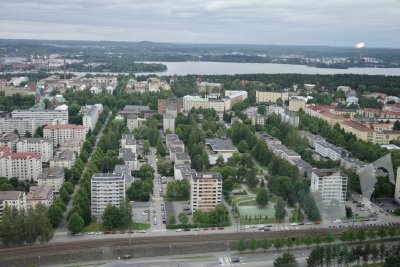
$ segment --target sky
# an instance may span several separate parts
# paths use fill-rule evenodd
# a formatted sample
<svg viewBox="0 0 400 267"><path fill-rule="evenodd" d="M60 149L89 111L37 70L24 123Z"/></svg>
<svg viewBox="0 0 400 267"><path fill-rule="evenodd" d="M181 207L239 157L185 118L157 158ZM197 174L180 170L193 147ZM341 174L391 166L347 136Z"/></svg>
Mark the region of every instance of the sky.
<svg viewBox="0 0 400 267"><path fill-rule="evenodd" d="M78 40L129 41L146 41L180 43L266 44L305 45L353 46L357 43L365 42L366 47L400 47L400 0L245 0L35 0L0 0L0 38L15 39Z"/></svg>

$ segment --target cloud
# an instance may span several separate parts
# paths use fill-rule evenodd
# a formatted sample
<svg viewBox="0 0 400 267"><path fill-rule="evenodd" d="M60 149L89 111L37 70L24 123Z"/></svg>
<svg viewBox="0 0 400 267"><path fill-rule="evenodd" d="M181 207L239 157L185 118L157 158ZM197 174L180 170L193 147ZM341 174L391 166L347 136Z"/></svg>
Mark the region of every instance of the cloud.
<svg viewBox="0 0 400 267"><path fill-rule="evenodd" d="M362 0L327 0L323 1L311 0L296 1L292 0L144 0L38 0L34 1L24 0L1 0L0 5L0 37L6 38L62 39L113 40L139 41L144 40L172 42L217 43L262 43L285 44L339 45L352 46L364 39L371 46L400 46L400 13L399 0L366 1Z"/></svg>

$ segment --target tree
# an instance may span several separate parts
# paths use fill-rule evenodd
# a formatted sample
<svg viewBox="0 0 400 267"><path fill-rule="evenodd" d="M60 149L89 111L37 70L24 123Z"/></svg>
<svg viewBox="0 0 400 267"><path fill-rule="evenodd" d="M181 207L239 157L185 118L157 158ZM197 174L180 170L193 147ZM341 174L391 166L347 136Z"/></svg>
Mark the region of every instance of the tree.
<svg viewBox="0 0 400 267"><path fill-rule="evenodd" d="M188 219L188 214L187 216L186 212L181 212L180 214L179 212L178 219L181 224L187 224L189 220Z"/></svg>
<svg viewBox="0 0 400 267"><path fill-rule="evenodd" d="M80 215L76 212L75 213L71 215L68 221L68 228L73 234L81 232L84 226L84 222Z"/></svg>
<svg viewBox="0 0 400 267"><path fill-rule="evenodd" d="M169 218L168 223L171 224L176 224L176 220L175 215L170 215Z"/></svg>
<svg viewBox="0 0 400 267"><path fill-rule="evenodd" d="M274 244L273 244L275 249L278 251L284 246L284 241L283 243L282 239L278 238L274 240Z"/></svg>
<svg viewBox="0 0 400 267"><path fill-rule="evenodd" d="M269 194L268 192L264 187L257 192L256 199L257 204L261 206L266 206L268 204L269 198Z"/></svg>
<svg viewBox="0 0 400 267"><path fill-rule="evenodd" d="M305 238L303 243L307 246L308 249L309 247L313 242L313 239L311 235L307 235L306 238Z"/></svg>
<svg viewBox="0 0 400 267"><path fill-rule="evenodd" d="M274 260L273 266L276 267L297 267L298 265L298 263L294 256L290 253L289 252L285 252L282 256L280 256Z"/></svg>
<svg viewBox="0 0 400 267"><path fill-rule="evenodd" d="M240 253L244 251L246 249L246 245L243 239L240 239L237 245L237 249Z"/></svg>
<svg viewBox="0 0 400 267"><path fill-rule="evenodd" d="M326 237L326 241L327 243L331 243L335 241L335 238L332 232L329 232L327 236Z"/></svg>
<svg viewBox="0 0 400 267"><path fill-rule="evenodd" d="M103 215L102 216L103 224L106 228L107 229L113 229L117 228L120 224L120 214L118 208L110 203L109 203L104 211Z"/></svg>
<svg viewBox="0 0 400 267"><path fill-rule="evenodd" d="M280 223L283 222L284 219L286 215L285 205L282 199L278 199L274 207L275 211L275 218L279 224Z"/></svg>
<svg viewBox="0 0 400 267"><path fill-rule="evenodd" d="M257 241L253 238L254 239L251 239L248 246L252 253L253 252L258 248L258 246Z"/></svg>
<svg viewBox="0 0 400 267"><path fill-rule="evenodd" d="M369 228L367 234L368 238L372 240L376 238L376 232L374 228Z"/></svg>
<svg viewBox="0 0 400 267"><path fill-rule="evenodd" d="M400 130L400 121L398 120L396 120L393 126L393 130Z"/></svg>
<svg viewBox="0 0 400 267"><path fill-rule="evenodd" d="M268 239L264 239L262 242L261 246L264 250L264 251L268 250L271 246L271 244Z"/></svg>
<svg viewBox="0 0 400 267"><path fill-rule="evenodd" d="M259 105L258 108L257 112L262 115L265 115L266 109L265 105Z"/></svg>
<svg viewBox="0 0 400 267"><path fill-rule="evenodd" d="M387 231L385 227L384 226L380 226L378 229L377 233L380 238L382 239L387 236Z"/></svg>
<svg viewBox="0 0 400 267"><path fill-rule="evenodd" d="M364 229L359 229L357 233L357 238L360 243L364 241L366 238L366 233Z"/></svg>
<svg viewBox="0 0 400 267"><path fill-rule="evenodd" d="M352 208L348 206L345 206L346 216L346 218L351 218L352 216Z"/></svg>
<svg viewBox="0 0 400 267"><path fill-rule="evenodd" d="M143 143L143 148L144 154L149 154L150 152L150 144L148 140L145 140Z"/></svg>
<svg viewBox="0 0 400 267"><path fill-rule="evenodd" d="M54 227L58 225L61 221L62 220L63 212L61 208L56 204L53 203L49 208L47 212L47 215L51 223Z"/></svg>
<svg viewBox="0 0 400 267"><path fill-rule="evenodd" d="M241 153L245 153L249 148L248 144L247 144L246 140L241 140L237 146L239 152Z"/></svg>

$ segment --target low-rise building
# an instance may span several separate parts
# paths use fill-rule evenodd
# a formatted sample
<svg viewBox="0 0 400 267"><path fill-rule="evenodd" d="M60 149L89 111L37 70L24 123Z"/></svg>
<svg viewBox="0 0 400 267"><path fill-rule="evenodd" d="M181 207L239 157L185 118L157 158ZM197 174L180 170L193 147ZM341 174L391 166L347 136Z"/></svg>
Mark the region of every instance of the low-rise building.
<svg viewBox="0 0 400 267"><path fill-rule="evenodd" d="M9 178L16 177L22 180L32 180L36 181L39 175L42 172L41 153L33 152L15 153L11 152L10 148L3 145L0 149L0 176Z"/></svg>
<svg viewBox="0 0 400 267"><path fill-rule="evenodd" d="M132 176L130 167L126 165L115 165L114 172L112 173L123 174L125 178L126 188L129 188L134 181L134 177Z"/></svg>
<svg viewBox="0 0 400 267"><path fill-rule="evenodd" d="M137 170L137 158L136 153L135 153L129 148L121 148L119 151L119 158L122 159L123 159L125 165L129 167L131 171Z"/></svg>
<svg viewBox="0 0 400 267"><path fill-rule="evenodd" d="M188 154L184 152L185 153L175 153L175 155L174 160L175 164L191 164L191 159L189 155L190 154Z"/></svg>
<svg viewBox="0 0 400 267"><path fill-rule="evenodd" d="M250 116L253 126L254 125L265 125L266 121L266 116L259 114L255 113Z"/></svg>
<svg viewBox="0 0 400 267"><path fill-rule="evenodd" d="M126 183L124 174L120 173L97 173L92 176L91 181L91 212L92 216L94 216L100 221L103 214L108 204L118 207L123 203L125 199Z"/></svg>
<svg viewBox="0 0 400 267"><path fill-rule="evenodd" d="M328 158L335 161L339 160L343 157L346 157L349 153L345 150L339 147L337 147L325 141L317 141L319 142L315 142L315 152L326 158Z"/></svg>
<svg viewBox="0 0 400 267"><path fill-rule="evenodd" d="M174 141L179 141L183 143L183 142L179 140L179 137L175 134L166 134L165 140L167 149L169 149L172 143L176 142ZM184 144L183 147L184 149Z"/></svg>
<svg viewBox="0 0 400 267"><path fill-rule="evenodd" d="M86 131L86 134L89 130L93 131L95 127L103 108L102 104L95 104L97 105L87 106L84 110L82 119L83 125Z"/></svg>
<svg viewBox="0 0 400 267"><path fill-rule="evenodd" d="M137 150L136 141L135 137L131 134L123 134L121 138L121 148L128 149L129 149L134 153L136 154Z"/></svg>
<svg viewBox="0 0 400 267"><path fill-rule="evenodd" d="M71 140L64 141L60 146L60 150L61 152L67 150L75 152L76 154L80 154L80 153L82 149L84 140L78 139L69 139Z"/></svg>
<svg viewBox="0 0 400 267"><path fill-rule="evenodd" d="M146 119L140 118L135 114L130 114L126 116L127 120L127 127L131 132L138 128Z"/></svg>
<svg viewBox="0 0 400 267"><path fill-rule="evenodd" d="M16 151L19 152L36 152L40 153L42 162L48 162L53 156L53 144L51 140L47 138L23 138L17 143L16 147Z"/></svg>
<svg viewBox="0 0 400 267"><path fill-rule="evenodd" d="M170 99L158 99L158 112L161 116L162 115L166 112L167 109L175 109L177 113L180 113L183 107L183 103L181 98L172 98Z"/></svg>
<svg viewBox="0 0 400 267"><path fill-rule="evenodd" d="M191 187L190 201L192 213L193 212L198 209L200 209L206 212L213 210L217 205L221 204L222 198L222 175L217 172L197 172L192 178L190 181Z"/></svg>
<svg viewBox="0 0 400 267"><path fill-rule="evenodd" d="M26 196L25 192L19 191L0 191L0 222L2 222L3 215L5 207L9 207L10 209L15 208L19 211L22 210L26 209Z"/></svg>
<svg viewBox="0 0 400 267"><path fill-rule="evenodd" d="M170 146L169 151L169 158L171 162L174 162L175 158L175 154L178 153L183 153L185 152L184 148L183 148L180 146Z"/></svg>
<svg viewBox="0 0 400 267"><path fill-rule="evenodd" d="M43 173L39 175L38 180L38 186L42 186L44 185L49 186L51 187L54 194L59 194L60 190L61 187L65 180L65 175L64 168L57 166L55 167L54 167L43 170Z"/></svg>
<svg viewBox="0 0 400 267"><path fill-rule="evenodd" d="M59 167L71 169L74 164L76 159L76 155L75 152L67 150L63 151L54 157L50 159L50 167L54 167L59 166Z"/></svg>
<svg viewBox="0 0 400 267"><path fill-rule="evenodd" d="M35 208L36 205L41 204L45 206L45 207L49 207L52 203L54 199L54 196L52 187L47 185L43 185L39 186L32 186L30 187L30 191L27 193L26 198L27 208Z"/></svg>
<svg viewBox="0 0 400 267"><path fill-rule="evenodd" d="M43 136L52 140L54 148L55 147L60 145L64 142L73 139L85 140L86 135L86 131L83 125L67 124L60 124L58 125L46 125L43 130Z"/></svg>
<svg viewBox="0 0 400 267"><path fill-rule="evenodd" d="M147 106L133 105L126 105L123 110L119 112L120 115L126 118L127 116L131 114L138 115L143 113L151 111L149 110L151 109Z"/></svg>
<svg viewBox="0 0 400 267"><path fill-rule="evenodd" d="M280 115L285 113L285 109L282 107L274 104L267 106L267 113L268 115L273 114Z"/></svg>
<svg viewBox="0 0 400 267"><path fill-rule="evenodd" d="M208 151L209 161L211 165L215 165L217 161L217 160L221 155L224 160L224 162L227 162L229 158L233 155L234 152L238 151L236 147L235 147L230 139L220 138L206 138L205 140L205 144L207 145L209 149Z"/></svg>
<svg viewBox="0 0 400 267"><path fill-rule="evenodd" d="M348 177L344 175L341 171L332 169L314 169L311 175L311 187L310 191L315 193L319 193L322 201L326 205L337 204L340 206L344 207L346 201L347 187L347 183Z"/></svg>
<svg viewBox="0 0 400 267"><path fill-rule="evenodd" d="M196 171L197 170L192 169L190 165L188 164L175 164L174 167L174 179L177 180L182 180L184 179L191 180L193 175L195 175Z"/></svg>

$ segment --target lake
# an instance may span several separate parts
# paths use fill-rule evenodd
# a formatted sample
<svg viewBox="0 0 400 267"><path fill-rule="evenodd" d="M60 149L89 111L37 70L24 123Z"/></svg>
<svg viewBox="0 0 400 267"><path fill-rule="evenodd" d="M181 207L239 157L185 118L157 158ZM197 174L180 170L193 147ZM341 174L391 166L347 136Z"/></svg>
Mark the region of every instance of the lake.
<svg viewBox="0 0 400 267"><path fill-rule="evenodd" d="M400 76L400 68L357 68L341 69L319 68L311 67L303 65L282 64L266 63L236 63L214 62L156 62L164 64L167 66L168 70L164 72L146 73L137 73L137 75L146 75L150 74L163 75L185 75L189 74L206 75L221 75L246 74L263 73L267 74L286 73L313 74L356 74L379 75L393 75Z"/></svg>

